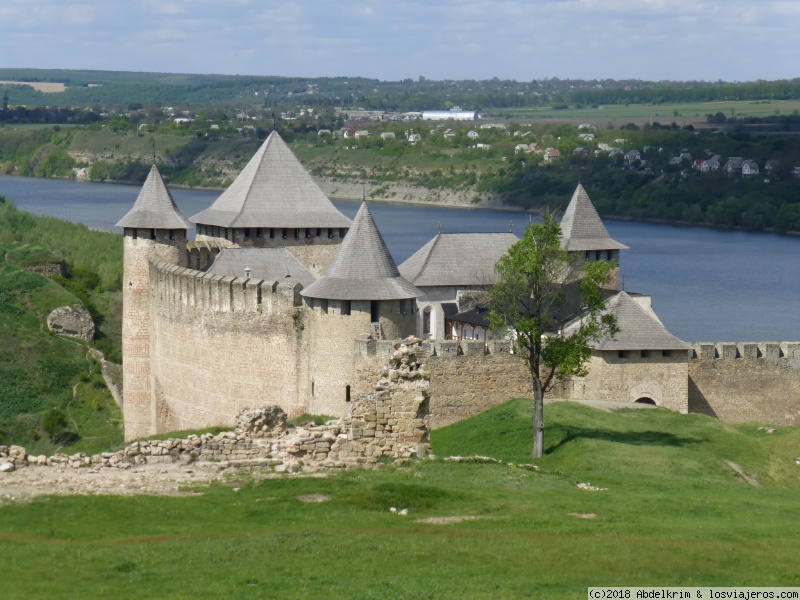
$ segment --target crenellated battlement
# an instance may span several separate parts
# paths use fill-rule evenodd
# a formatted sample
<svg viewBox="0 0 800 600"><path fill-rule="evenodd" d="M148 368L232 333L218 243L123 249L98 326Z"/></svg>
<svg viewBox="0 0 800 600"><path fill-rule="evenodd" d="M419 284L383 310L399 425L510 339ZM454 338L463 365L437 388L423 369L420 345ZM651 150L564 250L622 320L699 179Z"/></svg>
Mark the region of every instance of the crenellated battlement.
<svg viewBox="0 0 800 600"><path fill-rule="evenodd" d="M149 262L150 274L150 299L174 310L200 310L213 313L260 313L271 316L286 313L301 305L300 284L275 281L268 281L211 274L191 268L186 268L153 259Z"/></svg>
<svg viewBox="0 0 800 600"><path fill-rule="evenodd" d="M420 342L419 348L424 358L444 359L466 357L482 357L509 356L513 355L511 342L504 340L495 340L485 343L479 340L436 340ZM368 360L374 358L387 359L395 351L400 340L377 340L370 338L356 339L356 355Z"/></svg>
<svg viewBox="0 0 800 600"><path fill-rule="evenodd" d="M721 343L696 343L690 353L690 361L711 360L744 359L768 359L772 360L783 359L800 359L800 342L747 342L741 343L723 342Z"/></svg>

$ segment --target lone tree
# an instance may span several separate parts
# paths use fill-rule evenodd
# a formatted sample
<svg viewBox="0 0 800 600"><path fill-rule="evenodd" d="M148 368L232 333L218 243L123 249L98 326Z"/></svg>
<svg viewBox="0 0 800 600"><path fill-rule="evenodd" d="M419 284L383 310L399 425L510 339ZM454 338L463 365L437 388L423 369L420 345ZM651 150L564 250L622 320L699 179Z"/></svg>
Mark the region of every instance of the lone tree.
<svg viewBox="0 0 800 600"><path fill-rule="evenodd" d="M608 335L613 336L618 330L614 316L603 313L604 306L603 287L608 281L615 266L612 261L584 262L562 248L559 222L551 215L545 215L543 222L529 225L522 239L509 248L508 253L500 258L495 268L498 282L490 288L489 321L494 330L507 330L519 355L526 361L531 375L534 399L533 422L533 458L540 458L543 453L543 395L557 383L571 376L582 376L586 374L585 364L590 356L590 343Z"/></svg>

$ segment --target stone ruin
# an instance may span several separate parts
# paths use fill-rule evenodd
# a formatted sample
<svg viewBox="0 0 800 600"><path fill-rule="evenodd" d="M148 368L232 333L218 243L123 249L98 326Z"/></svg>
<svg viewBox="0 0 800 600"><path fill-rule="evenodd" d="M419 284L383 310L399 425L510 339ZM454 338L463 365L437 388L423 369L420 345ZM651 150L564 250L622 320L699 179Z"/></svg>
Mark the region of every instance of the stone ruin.
<svg viewBox="0 0 800 600"><path fill-rule="evenodd" d="M424 356L417 338L409 338L398 344L373 391L356 395L345 418L332 420L323 425L287 426L287 415L280 407L274 406L242 410L236 418L234 430L217 434L192 435L182 439L134 441L119 451L88 456L82 453L71 455L31 456L20 446L0 446L0 473L28 466L45 466L66 468L101 467L125 469L144 464L180 463L219 469L272 467L278 472L343 468L376 465L381 458L424 458L430 454L428 405L430 376L419 359Z"/></svg>
<svg viewBox="0 0 800 600"><path fill-rule="evenodd" d="M79 304L55 308L48 316L47 321L48 329L54 333L80 339L86 341L90 341L94 339L95 331L95 325L89 312L86 308Z"/></svg>

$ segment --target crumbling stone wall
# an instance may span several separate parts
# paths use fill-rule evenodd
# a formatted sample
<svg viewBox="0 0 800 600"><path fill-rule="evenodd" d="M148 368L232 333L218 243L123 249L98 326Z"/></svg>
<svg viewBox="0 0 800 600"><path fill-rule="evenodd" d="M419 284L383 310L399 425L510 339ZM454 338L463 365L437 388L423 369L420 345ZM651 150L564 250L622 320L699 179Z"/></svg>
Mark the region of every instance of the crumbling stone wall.
<svg viewBox="0 0 800 600"><path fill-rule="evenodd" d="M372 391L360 394L353 400L350 413L342 422L348 437L339 442L332 450L339 460L362 457L366 458L426 456L430 453L429 431L430 427L430 375L423 363L425 355L419 339L411 338L403 342L397 342L388 364L383 370L379 381Z"/></svg>
<svg viewBox="0 0 800 600"><path fill-rule="evenodd" d="M60 276L65 277L67 272L65 262L57 262L55 263L47 263L36 265L31 265L25 268L28 270L45 276Z"/></svg>
<svg viewBox="0 0 800 600"><path fill-rule="evenodd" d="M508 341L496 340L485 344L481 341L447 341L417 342L414 350L418 357L418 361L425 364L426 376L430 378L429 400L430 426L433 430L472 416L515 397L525 397L531 394L530 376L524 362L511 353L511 347ZM395 350L397 342L368 339L356 340L356 386L361 392L374 380L374 374Z"/></svg>
<svg viewBox="0 0 800 600"><path fill-rule="evenodd" d="M287 426L287 415L283 409L275 405L241 411L235 419L235 430L216 434L193 435L180 439L133 441L122 450L89 456L84 454L44 456L28 456L24 448L0 446L0 463L7 471L26 466L125 468L146 464L179 463L218 468L239 467L273 467L278 472L308 469L340 468L376 464L381 457L405 458L427 456L430 451L428 416L429 380L416 345L399 343L389 362L382 372L380 380L371 392L359 395L351 404L351 412L343 419L334 419L321 426Z"/></svg>

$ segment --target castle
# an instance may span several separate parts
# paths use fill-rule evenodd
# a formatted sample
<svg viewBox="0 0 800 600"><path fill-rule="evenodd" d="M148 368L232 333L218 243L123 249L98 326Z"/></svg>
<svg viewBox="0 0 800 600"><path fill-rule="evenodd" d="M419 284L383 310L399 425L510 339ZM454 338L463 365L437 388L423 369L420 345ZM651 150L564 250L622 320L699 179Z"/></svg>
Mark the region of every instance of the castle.
<svg viewBox="0 0 800 600"><path fill-rule="evenodd" d="M163 432L231 423L240 410L274 403L293 417L305 413L344 416L357 394L369 391L398 340L410 336L422 338L427 369L431 372L430 410L433 427L455 422L514 396L530 394L530 375L507 341L493 338L480 307L481 291L492 282L494 264L517 239L512 233L440 234L397 268L365 203L352 222L334 207L276 132L272 133L227 190L208 208L187 220L179 211L154 164L132 209L116 224L124 229L123 330L124 415L126 440ZM569 381L556 392L559 397L647 402L682 412L722 413L730 406L730 392L705 363L718 360L715 349L704 346L696 349L669 334L650 307L649 297L611 290L606 308L616 316L621 332L613 339L602 340L593 348L589 376ZM562 220L562 246L581 260L617 260L624 247L609 236L583 187L579 185ZM800 360L800 349L754 347L725 352L727 357L764 358ZM800 411L791 400L781 411L783 421L800 420ZM693 385L690 372L693 359L702 375ZM196 228L196 241L186 239L192 221Z"/></svg>

